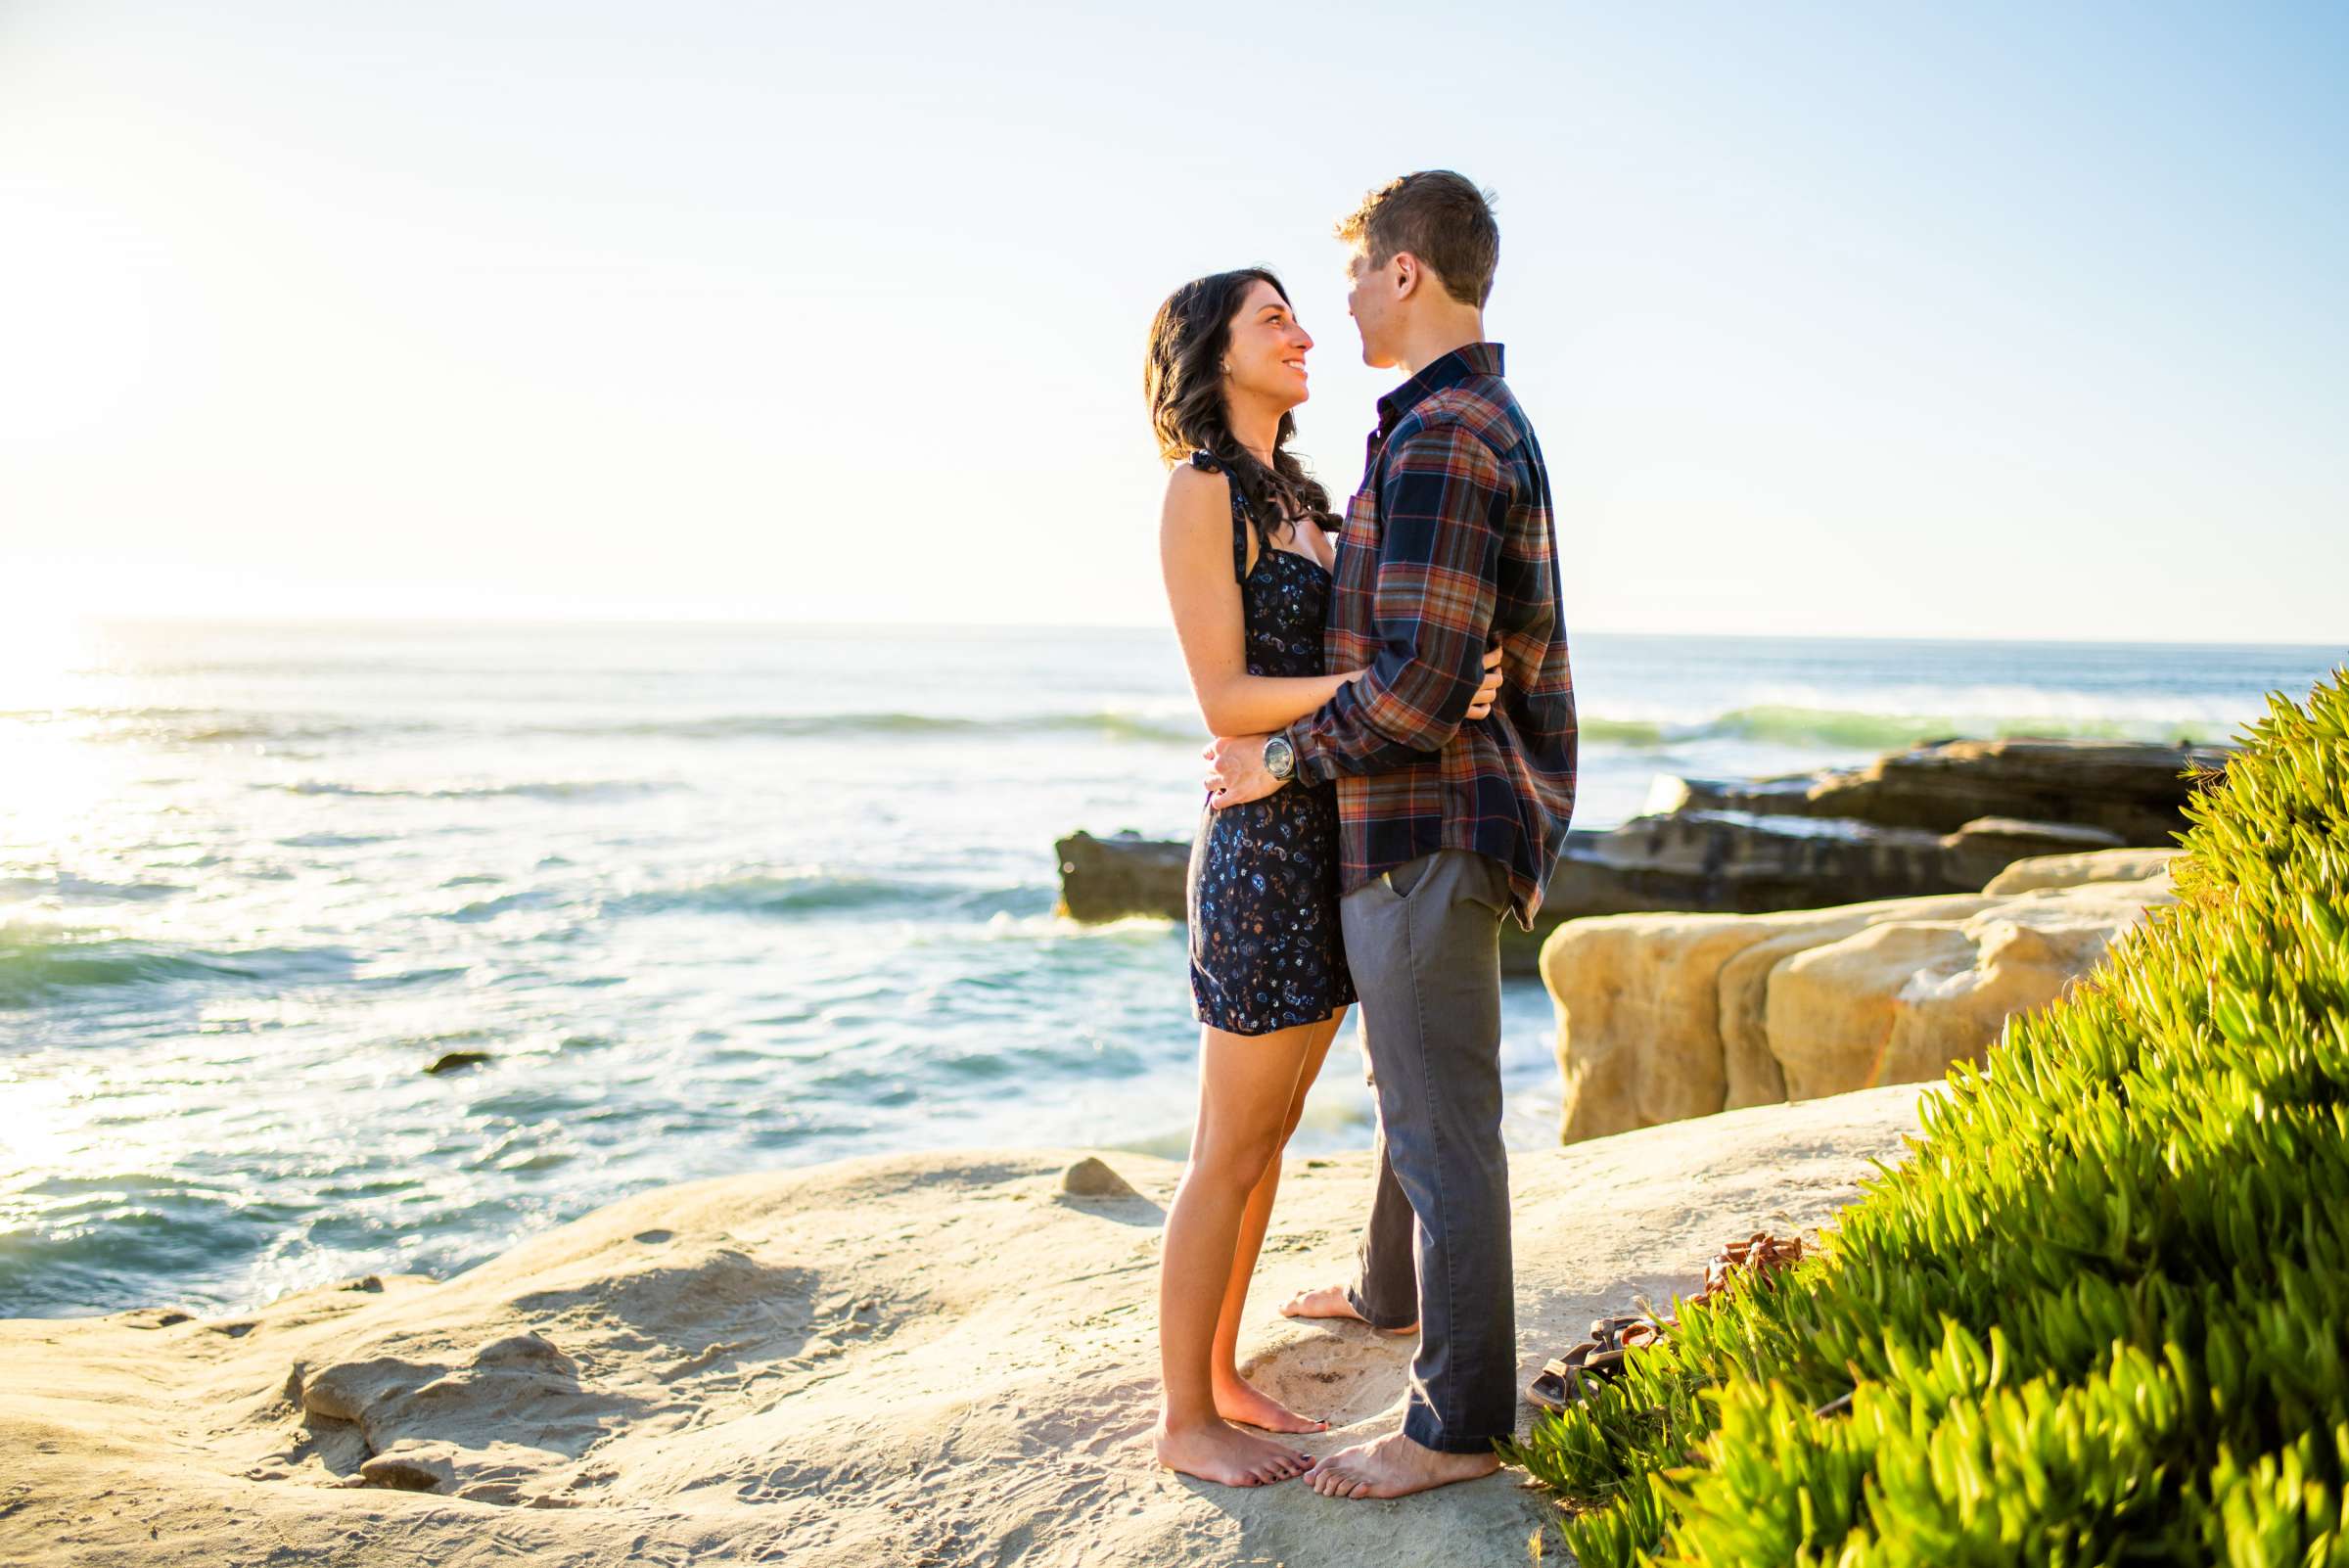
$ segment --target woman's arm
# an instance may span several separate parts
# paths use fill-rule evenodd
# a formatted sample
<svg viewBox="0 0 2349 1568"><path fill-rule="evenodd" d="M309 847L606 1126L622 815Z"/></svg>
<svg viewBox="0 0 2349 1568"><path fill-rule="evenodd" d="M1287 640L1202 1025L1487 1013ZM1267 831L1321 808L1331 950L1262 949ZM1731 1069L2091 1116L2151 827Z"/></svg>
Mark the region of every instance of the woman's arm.
<svg viewBox="0 0 2349 1568"><path fill-rule="evenodd" d="M1162 517L1161 551L1167 593L1190 679L1209 731L1218 735L1246 735L1271 732L1319 709L1359 670L1314 677L1251 676L1246 669L1241 590L1234 578L1232 524L1227 476L1184 465L1171 471Z"/></svg>

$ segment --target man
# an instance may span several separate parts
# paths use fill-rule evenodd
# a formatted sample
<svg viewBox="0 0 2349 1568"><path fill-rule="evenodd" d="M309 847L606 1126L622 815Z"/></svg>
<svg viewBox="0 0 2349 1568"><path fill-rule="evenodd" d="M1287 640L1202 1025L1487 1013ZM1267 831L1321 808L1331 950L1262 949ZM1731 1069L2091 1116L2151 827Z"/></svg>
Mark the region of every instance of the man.
<svg viewBox="0 0 2349 1568"><path fill-rule="evenodd" d="M1283 1310L1297 1315L1352 1315L1389 1332L1420 1327L1403 1430L1323 1458L1310 1478L1330 1497L1395 1497L1494 1472L1494 1442L1514 1432L1517 1401L1507 1175L1500 1130L1498 920L1512 913L1529 931L1573 808L1578 746L1546 474L1535 436L1502 376L1502 346L1485 341L1482 317L1499 247L1488 197L1456 172L1423 170L1372 193L1337 232L1352 247L1350 304L1367 363L1408 378L1381 401L1362 482L1342 532L1326 635L1327 668L1369 669L1319 711L1275 735L1220 738L1207 749L1217 806L1262 798L1292 778L1338 782L1342 921L1349 965L1359 993L1378 1113L1378 1179L1354 1287L1312 1292ZM1488 718L1465 719L1490 643L1504 650L1502 695Z"/></svg>

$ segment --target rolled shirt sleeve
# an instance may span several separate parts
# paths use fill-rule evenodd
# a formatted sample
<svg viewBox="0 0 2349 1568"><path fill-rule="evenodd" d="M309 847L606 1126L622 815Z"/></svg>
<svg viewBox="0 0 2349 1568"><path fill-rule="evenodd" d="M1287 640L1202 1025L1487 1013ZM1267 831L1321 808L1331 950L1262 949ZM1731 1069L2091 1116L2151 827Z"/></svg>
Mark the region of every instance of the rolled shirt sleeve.
<svg viewBox="0 0 2349 1568"><path fill-rule="evenodd" d="M1482 663L1493 620L1508 488L1498 458L1481 438L1451 421L1405 433L1386 452L1380 494L1381 531L1370 593L1377 651L1365 677L1342 687L1331 701L1285 731L1295 752L1297 775L1315 783L1422 763L1456 735L1483 676Z"/></svg>

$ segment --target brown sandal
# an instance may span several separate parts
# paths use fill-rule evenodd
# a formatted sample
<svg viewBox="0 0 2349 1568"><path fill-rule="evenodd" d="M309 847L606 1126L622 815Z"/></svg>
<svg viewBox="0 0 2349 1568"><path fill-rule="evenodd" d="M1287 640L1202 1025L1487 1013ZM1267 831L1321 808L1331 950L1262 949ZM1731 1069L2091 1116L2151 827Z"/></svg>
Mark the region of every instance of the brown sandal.
<svg viewBox="0 0 2349 1568"><path fill-rule="evenodd" d="M1800 1262L1806 1254L1800 1235L1781 1239L1760 1230L1741 1241L1733 1241L1722 1249L1706 1266L1705 1284L1692 1300L1709 1301L1730 1289L1741 1273L1764 1277Z"/></svg>
<svg viewBox="0 0 2349 1568"><path fill-rule="evenodd" d="M1586 1397L1600 1383L1611 1382L1621 1376L1625 1352L1620 1348L1604 1348L1596 1340L1587 1340L1545 1363L1542 1372L1527 1390L1527 1402L1553 1413Z"/></svg>
<svg viewBox="0 0 2349 1568"><path fill-rule="evenodd" d="M1620 1314L1593 1320L1589 1331L1591 1336L1602 1348L1632 1350L1654 1344L1664 1335L1665 1324L1645 1314Z"/></svg>
<svg viewBox="0 0 2349 1568"><path fill-rule="evenodd" d="M1656 1343L1670 1325L1643 1314L1619 1314L1592 1320L1589 1338L1547 1362L1527 1392L1528 1403L1554 1412L1585 1397L1595 1385L1621 1378L1628 1353Z"/></svg>

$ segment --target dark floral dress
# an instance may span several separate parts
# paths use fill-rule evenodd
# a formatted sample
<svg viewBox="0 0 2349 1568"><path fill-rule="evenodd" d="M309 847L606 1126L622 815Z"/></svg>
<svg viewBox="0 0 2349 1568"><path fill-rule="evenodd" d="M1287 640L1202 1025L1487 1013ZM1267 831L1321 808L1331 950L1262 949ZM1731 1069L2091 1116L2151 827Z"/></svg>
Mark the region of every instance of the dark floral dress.
<svg viewBox="0 0 2349 1568"><path fill-rule="evenodd" d="M1337 807L1334 786L1290 782L1263 801L1222 808L1204 807L1188 869L1190 970L1197 1019L1225 1032L1253 1036L1325 1020L1357 999L1345 957L1338 906ZM1232 485L1234 572L1242 590L1248 673L1260 676L1317 676L1324 673L1322 643L1331 577L1317 561L1292 551L1263 548L1253 572L1245 567L1249 522L1239 487ZM1213 472L1218 466L1204 451L1193 455L1193 466Z"/></svg>

